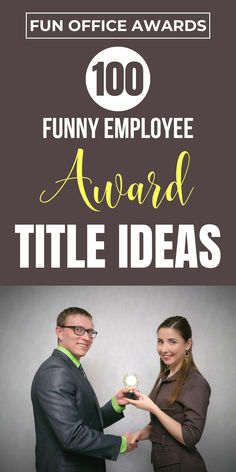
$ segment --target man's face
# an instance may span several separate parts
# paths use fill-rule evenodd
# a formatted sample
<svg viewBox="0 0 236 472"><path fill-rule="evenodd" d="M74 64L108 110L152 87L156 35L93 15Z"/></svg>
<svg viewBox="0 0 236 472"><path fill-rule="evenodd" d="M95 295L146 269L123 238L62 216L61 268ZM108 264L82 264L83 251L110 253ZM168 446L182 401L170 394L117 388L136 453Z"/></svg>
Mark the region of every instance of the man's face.
<svg viewBox="0 0 236 472"><path fill-rule="evenodd" d="M87 331L81 336L76 335L73 329L60 327L56 326L56 333L59 340L59 345L67 349L78 359L86 354L93 342L93 339L89 337ZM66 318L65 326L78 326L82 327L86 329L94 329L92 320L88 317L80 314L71 314Z"/></svg>

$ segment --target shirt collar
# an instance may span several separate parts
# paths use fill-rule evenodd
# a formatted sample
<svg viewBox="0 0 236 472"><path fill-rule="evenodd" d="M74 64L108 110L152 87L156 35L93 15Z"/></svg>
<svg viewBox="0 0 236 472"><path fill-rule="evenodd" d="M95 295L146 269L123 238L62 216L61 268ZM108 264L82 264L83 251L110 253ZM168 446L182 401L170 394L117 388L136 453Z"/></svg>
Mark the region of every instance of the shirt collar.
<svg viewBox="0 0 236 472"><path fill-rule="evenodd" d="M169 382L176 381L176 379L179 373L179 372L178 370L175 374L168 378L167 379L168 372L167 374L163 374L161 377L162 383L165 382Z"/></svg>
<svg viewBox="0 0 236 472"><path fill-rule="evenodd" d="M75 364L78 369L80 365L80 362L70 351L63 347L58 345L56 349L57 349L65 354L65 355L71 359L71 361Z"/></svg>

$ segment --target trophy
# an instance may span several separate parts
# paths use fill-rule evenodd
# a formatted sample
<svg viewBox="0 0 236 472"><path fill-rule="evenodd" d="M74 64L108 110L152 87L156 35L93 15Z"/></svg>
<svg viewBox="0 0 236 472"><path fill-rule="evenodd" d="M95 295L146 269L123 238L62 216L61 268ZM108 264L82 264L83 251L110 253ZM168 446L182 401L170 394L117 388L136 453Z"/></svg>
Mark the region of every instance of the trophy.
<svg viewBox="0 0 236 472"><path fill-rule="evenodd" d="M127 388L129 389L129 393L128 391L125 396L130 399L134 399L135 400L137 398L134 391L137 387L138 383L138 378L137 374L126 374L124 377L123 381L125 388Z"/></svg>

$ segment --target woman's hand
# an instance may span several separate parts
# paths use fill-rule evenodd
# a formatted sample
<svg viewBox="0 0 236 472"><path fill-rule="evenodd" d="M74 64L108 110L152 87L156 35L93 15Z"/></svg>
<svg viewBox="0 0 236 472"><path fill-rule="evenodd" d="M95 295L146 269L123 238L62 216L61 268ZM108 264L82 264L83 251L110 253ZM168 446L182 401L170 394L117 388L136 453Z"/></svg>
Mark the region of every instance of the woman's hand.
<svg viewBox="0 0 236 472"><path fill-rule="evenodd" d="M149 424L141 430L136 431L132 436L132 441L134 441L136 442L145 440L149 439L151 430L151 425Z"/></svg>
<svg viewBox="0 0 236 472"><path fill-rule="evenodd" d="M131 444L136 443L140 440L140 431L136 431L136 432L132 434L132 437Z"/></svg>
<svg viewBox="0 0 236 472"><path fill-rule="evenodd" d="M182 425L178 422L172 418L163 411L146 395L139 392L135 390L135 393L137 397L137 400L127 399L129 404L133 405L137 408L148 411L155 415L162 424L173 437L182 444L186 446L186 445L183 439L182 429ZM147 426L146 432L148 437L146 438L143 430L141 436L140 432L136 432L139 436L138 440L147 439L150 434L151 426Z"/></svg>
<svg viewBox="0 0 236 472"><path fill-rule="evenodd" d="M156 406L152 400L146 395L136 390L135 389L135 393L137 398L136 400L128 399L127 398L128 403L133 405L134 406L139 409L145 410L151 412L155 409Z"/></svg>

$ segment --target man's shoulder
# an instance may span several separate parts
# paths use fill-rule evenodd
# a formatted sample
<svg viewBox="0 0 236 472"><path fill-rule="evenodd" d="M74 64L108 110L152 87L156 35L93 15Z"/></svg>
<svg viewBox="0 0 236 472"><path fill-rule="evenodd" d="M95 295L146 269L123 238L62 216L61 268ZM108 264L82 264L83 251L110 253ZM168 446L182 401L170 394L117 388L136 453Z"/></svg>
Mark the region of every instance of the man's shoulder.
<svg viewBox="0 0 236 472"><path fill-rule="evenodd" d="M38 369L33 379L31 390L31 397L34 404L39 400L43 402L47 401L51 394L52 397L63 392L67 395L74 395L78 387L78 376L76 372L70 365L66 358L63 357L59 351L55 350L50 357L43 362Z"/></svg>
<svg viewBox="0 0 236 472"><path fill-rule="evenodd" d="M65 363L63 358L60 354L62 353L56 349L54 349L52 353L47 359L43 361L41 365L39 366L38 371L51 366L56 365L64 365Z"/></svg>
<svg viewBox="0 0 236 472"><path fill-rule="evenodd" d="M59 351L55 349L49 358L46 359L39 367L35 374L33 382L35 382L39 379L44 378L50 379L50 377L59 376L63 377L71 375L70 374L71 370L72 369L68 368L68 363L66 357Z"/></svg>

